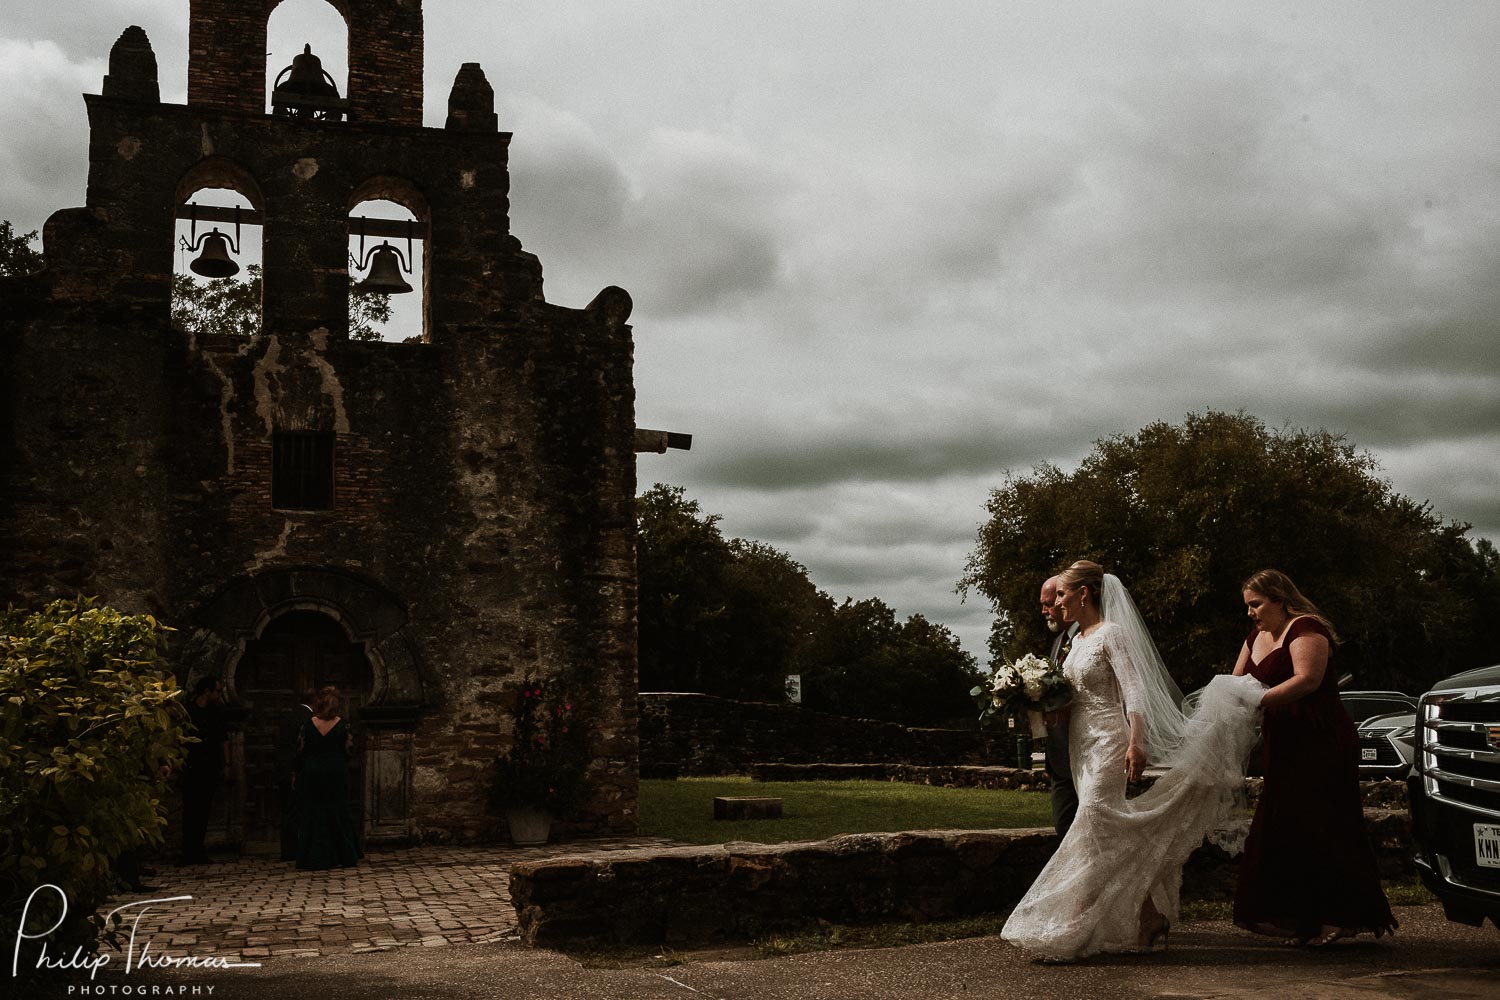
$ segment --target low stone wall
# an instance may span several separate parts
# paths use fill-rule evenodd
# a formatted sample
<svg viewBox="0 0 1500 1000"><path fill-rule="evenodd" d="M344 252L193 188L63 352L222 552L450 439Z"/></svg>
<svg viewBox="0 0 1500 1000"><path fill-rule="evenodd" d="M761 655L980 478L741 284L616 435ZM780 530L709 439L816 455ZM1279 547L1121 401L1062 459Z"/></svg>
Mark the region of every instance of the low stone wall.
<svg viewBox="0 0 1500 1000"><path fill-rule="evenodd" d="M519 863L511 869L510 892L524 942L545 947L612 944L657 945L749 939L764 934L807 927L821 921L855 924L894 919L921 921L1010 910L1019 901L1056 848L1057 833L1049 828L995 831L934 831L848 835L824 841L767 845L745 843L622 852L600 852ZM1386 878L1410 874L1409 821L1402 810L1366 810L1366 827ZM1183 898L1224 899L1232 895L1237 863L1221 850L1205 845L1193 855L1184 870Z"/></svg>
<svg viewBox="0 0 1500 1000"><path fill-rule="evenodd" d="M940 831L847 835L825 841L768 845L740 843L649 851L599 853L520 863L511 869L510 891L523 941L531 945L650 944L740 940L775 931L802 928L821 920L851 924L897 918L920 920L1009 909L1019 900L1053 852L1057 835L1049 829L1008 831Z"/></svg>
<svg viewBox="0 0 1500 1000"><path fill-rule="evenodd" d="M825 760L852 763L962 764L983 765L1001 759L1005 746L1014 747L1012 737L976 730L920 729L877 720L857 719L808 710L799 705L745 702L696 693L643 693L638 696L641 773L644 778L743 773L756 763L813 763Z"/></svg>

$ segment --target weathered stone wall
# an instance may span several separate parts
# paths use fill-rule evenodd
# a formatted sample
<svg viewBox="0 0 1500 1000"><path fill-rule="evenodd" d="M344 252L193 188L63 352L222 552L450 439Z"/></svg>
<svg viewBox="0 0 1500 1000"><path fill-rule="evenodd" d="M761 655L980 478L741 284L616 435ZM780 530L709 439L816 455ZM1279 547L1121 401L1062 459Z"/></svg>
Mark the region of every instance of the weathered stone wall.
<svg viewBox="0 0 1500 1000"><path fill-rule="evenodd" d="M464 67L453 129L425 129L403 122L322 123L274 117L213 101L182 107L157 104L150 44L133 28L111 61L111 97L87 97L91 127L88 206L56 212L44 230L45 271L0 283L0 599L31 605L84 592L174 625L183 674L221 673L242 719L257 707L235 693L239 658L269 620L294 609L332 616L368 654L376 677L361 712L403 785L390 790L409 817L403 833L417 839L485 837L496 824L484 807L492 759L510 740L503 706L526 674L579 679L571 696L595 740L592 802L574 832L634 830L637 769L635 679L634 403L629 297L615 289L586 309L545 303L539 263L508 232L507 134L495 132L482 71ZM264 332L245 342L215 343L172 331L169 317L175 210L197 186L234 186L264 218ZM348 341L348 213L360 199L390 195L415 204L425 242L427 343L365 343ZM273 510L270 493L272 434L298 430L330 432L335 442L335 499L329 511ZM412 0L350 0L341 10L417 13L416 30L384 39L382 52L420 51L420 4ZM195 29L231 12L260 6L195 0ZM263 67L263 44L218 34L216 45L244 46ZM193 64L217 56L194 41Z"/></svg>
<svg viewBox="0 0 1500 1000"><path fill-rule="evenodd" d="M524 942L546 947L568 944L665 944L745 939L773 931L803 928L821 920L851 924L898 918L924 920L1005 910L1019 900L1052 853L1057 836L1050 830L942 831L847 835L826 841L767 845L742 843L651 851L605 852L516 864L510 871L510 891Z"/></svg>
<svg viewBox="0 0 1500 1000"><path fill-rule="evenodd" d="M418 127L422 120L423 21L421 0L327 0L343 17L347 26L349 78L346 94L344 81L336 81L342 95L350 100L352 120L371 120ZM282 0L190 0L188 102L256 114L266 109L269 85L265 57L268 19Z"/></svg>
<svg viewBox="0 0 1500 1000"><path fill-rule="evenodd" d="M878 720L856 719L808 710L798 705L744 702L697 693L642 693L639 699L642 768L647 775L705 775L747 772L754 763L837 763L984 764L997 758L1006 737L979 731L910 728Z"/></svg>
<svg viewBox="0 0 1500 1000"><path fill-rule="evenodd" d="M379 124L319 123L260 115L233 114L206 108L87 96L91 127L89 208L66 213L43 230L47 259L67 267L52 295L113 324L132 314L155 327L167 324L177 208L200 186L235 187L262 216L264 227L243 229L248 240L263 236L263 321L266 332L281 335L326 330L335 340L348 336L349 215L361 199L386 198L404 203L417 216L417 236L423 239L428 341L452 346L493 325L527 325L519 307L541 303L541 267L509 232L507 153L510 135L496 131L402 128Z"/></svg>
<svg viewBox="0 0 1500 1000"><path fill-rule="evenodd" d="M524 942L545 947L611 944L649 945L733 941L830 922L856 924L890 920L922 921L1009 911L1021 899L1057 846L1057 834L1051 829L987 831L932 831L847 835L825 841L762 845L746 843L625 852L604 852L519 863L511 869L510 890ZM1226 899L1232 897L1237 862L1207 844L1195 852L1184 869L1184 899ZM1366 810L1366 827L1386 877L1410 874L1409 826L1401 812Z"/></svg>

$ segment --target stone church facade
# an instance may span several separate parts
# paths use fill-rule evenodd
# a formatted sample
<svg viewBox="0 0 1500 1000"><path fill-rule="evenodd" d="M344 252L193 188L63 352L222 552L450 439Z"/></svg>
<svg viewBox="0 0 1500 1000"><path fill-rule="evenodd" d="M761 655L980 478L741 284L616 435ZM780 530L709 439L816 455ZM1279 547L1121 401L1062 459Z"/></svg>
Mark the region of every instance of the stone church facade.
<svg viewBox="0 0 1500 1000"><path fill-rule="evenodd" d="M359 731L353 790L368 842L481 838L503 827L485 806L493 759L510 744L508 705L525 677L566 678L595 745L588 803L574 833L630 832L635 828L638 768L636 687L635 450L655 433L635 431L629 295L611 286L582 309L546 302L540 264L508 230L508 133L499 132L492 91L477 63L457 71L444 128L422 127L423 39L421 0L329 0L349 25L347 95L306 108L267 114L266 23L279 0L192 0L187 105L160 102L155 57L142 29L128 28L113 48L101 94L85 96L90 126L87 204L54 213L43 229L44 270L0 283L0 389L5 469L0 484L0 599L27 605L83 593L172 624L181 681L221 676L235 725L234 781L221 792L214 836L240 845L274 841L277 817L271 761L277 720L310 684L339 684ZM251 203L234 221L260 230L264 273L260 333L245 340L174 331L170 315L176 227L202 189L232 189ZM409 208L422 265L423 335L414 343L363 342L349 339L349 252L359 204L375 198Z"/></svg>

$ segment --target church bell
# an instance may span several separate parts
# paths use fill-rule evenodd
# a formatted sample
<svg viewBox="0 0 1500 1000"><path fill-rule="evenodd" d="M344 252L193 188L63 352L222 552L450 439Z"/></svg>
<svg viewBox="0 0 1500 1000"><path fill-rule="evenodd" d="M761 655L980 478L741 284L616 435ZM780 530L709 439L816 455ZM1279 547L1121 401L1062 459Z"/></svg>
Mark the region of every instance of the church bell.
<svg viewBox="0 0 1500 1000"><path fill-rule="evenodd" d="M308 43L302 53L295 56L292 64L279 77L273 90L302 96L338 98L337 88L331 76L323 69L320 58L313 54ZM283 84L281 76L288 77Z"/></svg>
<svg viewBox="0 0 1500 1000"><path fill-rule="evenodd" d="M277 114L323 118L341 117L341 112L335 113L335 105L340 105L338 89L332 77L323 69L321 61L311 50L310 45L304 45L304 52L294 57L293 63L279 74L273 86L272 97L273 112Z"/></svg>
<svg viewBox="0 0 1500 1000"><path fill-rule="evenodd" d="M355 284L354 289L360 292L376 292L388 294L398 294L414 291L413 287L403 278L404 261L399 251L387 241L383 241L380 245L373 248L366 263L369 270L365 279Z"/></svg>
<svg viewBox="0 0 1500 1000"><path fill-rule="evenodd" d="M241 269L229 253L229 240L216 228L204 235L201 244L201 254L188 265L194 273L207 278L217 279L232 277Z"/></svg>

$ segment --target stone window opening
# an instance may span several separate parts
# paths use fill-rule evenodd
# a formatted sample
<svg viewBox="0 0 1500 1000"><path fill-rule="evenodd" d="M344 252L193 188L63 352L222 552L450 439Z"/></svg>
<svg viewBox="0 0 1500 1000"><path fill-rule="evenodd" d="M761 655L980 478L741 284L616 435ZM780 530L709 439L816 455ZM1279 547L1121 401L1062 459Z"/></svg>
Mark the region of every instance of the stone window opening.
<svg viewBox="0 0 1500 1000"><path fill-rule="evenodd" d="M232 166L205 163L194 173L208 176L206 184L190 180L180 186L173 234L174 246L171 292L172 328L200 343L216 341L248 339L261 333L263 296L261 267L263 234L262 216L253 198L244 192ZM233 270L226 276L211 276Z"/></svg>
<svg viewBox="0 0 1500 1000"><path fill-rule="evenodd" d="M305 511L329 511L333 509L334 494L335 440L333 433L317 431L283 431L273 433L272 450L272 508L280 510Z"/></svg>
<svg viewBox="0 0 1500 1000"><path fill-rule="evenodd" d="M349 29L345 13L327 0L281 0L266 22L266 113L274 113L273 98L276 81L308 47L332 80L339 99L348 101L348 72ZM345 115L325 108L307 106L295 112L298 116L339 120Z"/></svg>
<svg viewBox="0 0 1500 1000"><path fill-rule="evenodd" d="M349 215L350 299L350 338L355 340L418 343L427 342L428 286L426 271L428 244L424 205L406 190L401 182L375 179L358 191ZM400 259L399 276L412 290L390 294L369 290L367 283L376 269L371 266L382 243L390 245L382 252L388 262ZM363 190L371 193L361 198Z"/></svg>

